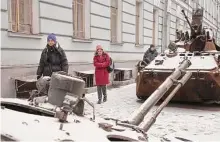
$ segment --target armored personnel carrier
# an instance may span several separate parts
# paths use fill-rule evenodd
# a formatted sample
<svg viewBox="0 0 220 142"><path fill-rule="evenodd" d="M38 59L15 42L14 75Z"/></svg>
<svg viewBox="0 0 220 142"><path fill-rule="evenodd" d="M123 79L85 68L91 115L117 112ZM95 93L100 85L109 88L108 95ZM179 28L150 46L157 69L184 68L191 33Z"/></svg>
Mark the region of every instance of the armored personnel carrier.
<svg viewBox="0 0 220 142"><path fill-rule="evenodd" d="M185 85L177 91L176 95L172 99L172 101L185 102L220 102L220 58L219 45L218 47L210 34L211 30L209 29L203 29L202 26L203 9L195 9L192 18L192 23L190 24L188 19L183 11L182 11L191 29L190 39L184 41L184 45L179 48L177 44L179 41L172 42L165 51L155 58L151 63L147 65L141 64L138 67L138 74L136 80L136 94L139 99L145 99L152 95L155 90L160 90L159 86L164 82L169 75L171 75L173 70L185 59L189 59L193 65L186 69L187 71L192 73L192 75ZM169 94L173 89L168 90L165 96ZM175 79L173 82L178 83ZM165 98L161 98L162 100Z"/></svg>
<svg viewBox="0 0 220 142"><path fill-rule="evenodd" d="M86 99L84 85L85 87L85 82L81 79L61 72L53 73L51 77L44 77L37 82L37 91L33 91L29 99L27 100L15 98L1 98L1 119L2 123L1 128L1 141L70 141L74 142L83 141L100 141L104 142L113 141L147 141L161 142L161 140L152 136L148 136L147 132L156 120L156 118L169 101L174 94L176 89L184 85L191 75L192 73L186 73L185 69L191 65L190 61L186 59L178 66L173 70L173 74L169 76L165 82L160 85L166 90L155 91L153 95L147 99L143 105L138 109L134 113L128 120L118 120L114 118L95 118L95 114L94 105ZM159 98L163 96L167 89L171 87L173 83L172 79L177 80L181 76L183 76L179 83L170 95L155 112L150 119L144 120L145 116L154 105L158 102ZM93 116L88 116L84 115L84 103L86 102L93 107Z"/></svg>

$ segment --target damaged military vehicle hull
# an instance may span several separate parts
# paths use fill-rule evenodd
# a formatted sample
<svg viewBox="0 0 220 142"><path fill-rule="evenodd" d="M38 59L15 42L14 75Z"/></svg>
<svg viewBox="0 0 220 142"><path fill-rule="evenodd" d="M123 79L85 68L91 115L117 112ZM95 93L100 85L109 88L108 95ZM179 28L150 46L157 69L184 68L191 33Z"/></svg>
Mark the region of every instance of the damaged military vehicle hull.
<svg viewBox="0 0 220 142"><path fill-rule="evenodd" d="M185 102L220 102L220 57L219 46L215 42L213 36L212 30L202 27L203 9L194 9L192 17L192 22L190 23L183 10L182 11L189 25L191 30L191 36L182 37L175 41L170 43L167 50L162 53L149 64L145 66L138 66L138 74L136 80L136 94L139 99L145 99L149 97L155 90L160 89L159 87L172 72L175 67L184 59L189 59L193 64L185 70L192 73L191 77L183 87L178 90L176 94L172 99L172 101ZM172 92L168 90L165 95L166 96ZM172 80L177 84L176 80ZM182 45L179 43L183 43Z"/></svg>
<svg viewBox="0 0 220 142"><path fill-rule="evenodd" d="M4 141L66 141L72 142L83 141L100 141L107 142L116 140L119 141L141 141L142 135L141 133L138 133L134 130L126 129L123 127L115 126L115 122L109 120L99 119L95 120L97 121L92 120L88 117L83 117L75 115L68 115L67 122L60 122L55 116L56 112L52 110L56 107L49 104L43 104L38 107L30 106L27 101L18 99L1 99L1 119L3 122L1 126L1 140Z"/></svg>
<svg viewBox="0 0 220 142"><path fill-rule="evenodd" d="M216 68L204 69L200 68L193 70L186 70L192 72L192 76L188 82L179 90L173 98L172 101L183 102L220 102L220 71L218 67L216 62L213 61L213 63L216 63ZM165 80L172 73L172 69L163 69L146 67L146 68L139 72L137 77L136 80L136 94L139 99L145 99L149 97ZM166 96L171 93L172 88L171 90L167 90L169 91L164 95ZM170 64L174 64L171 61Z"/></svg>
<svg viewBox="0 0 220 142"><path fill-rule="evenodd" d="M1 106L1 119L3 122L1 126L1 140L6 141L70 141L74 142L81 141L100 141L104 142L115 141L148 141L149 139L145 133L134 126L128 127L124 126L121 121L109 118L95 118L95 111L93 103L86 99L85 94L85 82L81 79L77 77L69 75L63 72L56 73L53 73L51 77L43 77L37 81L37 86L38 90L32 91L29 99L9 98L0 98ZM88 103L93 108L93 112L89 115L85 115L84 110L84 102Z"/></svg>

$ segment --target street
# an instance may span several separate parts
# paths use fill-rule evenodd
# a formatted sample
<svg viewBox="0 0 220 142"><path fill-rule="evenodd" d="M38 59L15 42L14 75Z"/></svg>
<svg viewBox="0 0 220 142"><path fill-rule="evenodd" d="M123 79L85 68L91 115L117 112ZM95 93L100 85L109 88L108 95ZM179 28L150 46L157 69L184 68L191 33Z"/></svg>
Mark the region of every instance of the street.
<svg viewBox="0 0 220 142"><path fill-rule="evenodd" d="M158 117L157 120L151 129L149 130L148 134L160 138L164 141L176 141L180 140L185 141L189 140L194 141L220 141L220 106L204 106L181 104L169 104L162 112ZM131 115L133 111L139 108L143 102L138 101L135 94L135 83L130 85L124 86L119 88L115 88L108 91L108 101L100 105L96 104L97 100L97 94L95 93L87 94L86 96L89 100L95 104L96 113L96 117L103 117L101 118L109 117L124 120L128 119ZM90 115L92 111L90 107L86 105L86 109L85 113ZM145 119L147 119L151 113L150 112ZM155 109L156 107L152 108Z"/></svg>

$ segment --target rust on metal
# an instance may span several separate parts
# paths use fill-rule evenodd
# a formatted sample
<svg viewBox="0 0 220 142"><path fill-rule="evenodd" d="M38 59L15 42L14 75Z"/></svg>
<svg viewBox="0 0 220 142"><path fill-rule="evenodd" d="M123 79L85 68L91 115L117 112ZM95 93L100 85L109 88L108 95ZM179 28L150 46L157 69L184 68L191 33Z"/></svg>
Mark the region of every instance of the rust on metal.
<svg viewBox="0 0 220 142"><path fill-rule="evenodd" d="M216 100L220 101L220 75L216 76L218 69L205 73L199 72L193 72L192 77L177 93L174 97L172 101L189 102L201 102L205 101ZM149 73L140 72L140 76L137 76L137 81L136 92L138 97L143 99L149 97L163 82L171 73L167 72L159 72L158 71L157 76L153 76ZM166 94L166 95L170 93L170 91L169 90Z"/></svg>

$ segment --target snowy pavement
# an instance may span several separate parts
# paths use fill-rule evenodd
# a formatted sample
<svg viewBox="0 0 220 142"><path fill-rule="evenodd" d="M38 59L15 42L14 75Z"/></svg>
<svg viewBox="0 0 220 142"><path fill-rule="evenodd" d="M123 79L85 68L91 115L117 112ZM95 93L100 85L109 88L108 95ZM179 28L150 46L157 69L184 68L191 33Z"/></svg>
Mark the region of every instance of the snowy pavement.
<svg viewBox="0 0 220 142"><path fill-rule="evenodd" d="M161 138L162 141L185 141L189 140L202 142L201 141L207 142L220 141L220 106L203 106L189 105L171 104L166 107L158 117L156 122L148 132L148 134ZM97 94L95 93L87 94L86 96L89 100L95 104L96 113L96 117L108 117L126 120L130 117L133 112L140 107L143 102L137 101L135 93L135 83L130 85L124 86L119 88L115 88L108 91L108 101L99 105L96 104L97 100ZM92 110L87 104L85 114L91 114ZM150 112L145 119L149 118ZM153 110L156 108L155 106Z"/></svg>

